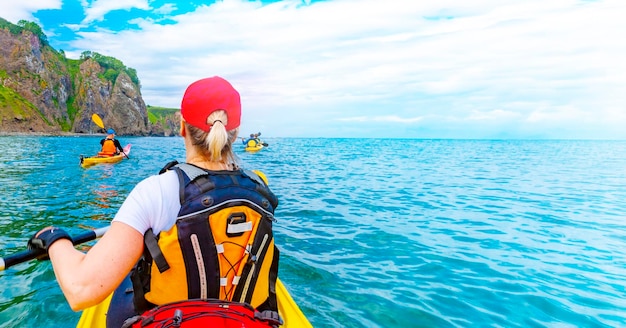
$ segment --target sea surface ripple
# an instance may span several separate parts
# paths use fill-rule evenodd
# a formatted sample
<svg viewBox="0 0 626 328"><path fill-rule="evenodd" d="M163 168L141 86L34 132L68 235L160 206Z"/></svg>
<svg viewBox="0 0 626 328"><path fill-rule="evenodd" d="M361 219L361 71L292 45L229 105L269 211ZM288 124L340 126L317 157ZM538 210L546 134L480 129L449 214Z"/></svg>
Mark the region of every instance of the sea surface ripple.
<svg viewBox="0 0 626 328"><path fill-rule="evenodd" d="M325 139L267 138L268 147L257 153L246 153L238 143L237 152L245 168L263 170L280 202L275 226L276 242L281 251L279 275L314 327L626 327L626 141L362 139ZM123 144L132 143L130 160L83 170L78 164L79 154L89 155L98 151L98 137L0 137L0 256L5 257L25 248L27 239L40 228L53 224L76 234L87 228L106 226L134 185L172 160L184 161L184 147L180 138L119 137ZM31 261L0 272L0 327L74 327L80 315L69 308L56 282L49 262Z"/></svg>

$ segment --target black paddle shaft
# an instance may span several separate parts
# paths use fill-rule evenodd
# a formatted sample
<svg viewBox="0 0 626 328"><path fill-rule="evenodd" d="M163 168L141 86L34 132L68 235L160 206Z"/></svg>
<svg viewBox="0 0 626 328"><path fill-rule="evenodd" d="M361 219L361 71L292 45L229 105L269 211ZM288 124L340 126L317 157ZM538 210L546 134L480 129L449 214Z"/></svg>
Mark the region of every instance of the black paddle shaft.
<svg viewBox="0 0 626 328"><path fill-rule="evenodd" d="M0 258L0 271L1 271L17 264L23 263L37 258L46 254L41 250L33 250L27 249L8 256L4 258ZM108 229L108 227L102 228L88 231L80 234L72 238L73 245L78 245L95 239L102 236Z"/></svg>

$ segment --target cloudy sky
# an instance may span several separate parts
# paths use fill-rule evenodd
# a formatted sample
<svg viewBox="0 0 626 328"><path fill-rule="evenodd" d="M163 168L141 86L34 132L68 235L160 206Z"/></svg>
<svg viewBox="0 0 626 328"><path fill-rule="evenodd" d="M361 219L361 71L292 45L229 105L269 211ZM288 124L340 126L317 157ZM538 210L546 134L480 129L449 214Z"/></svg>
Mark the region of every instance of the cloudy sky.
<svg viewBox="0 0 626 328"><path fill-rule="evenodd" d="M81 52L89 50L120 59L124 64L137 70L146 104L178 108L186 86L197 79L217 75L226 78L241 92L243 105L242 134L262 131L266 137L323 137L597 139L626 139L626 0L450 0L428 1L406 0L247 1L241 0L208 1L140 0L47 0L3 1L0 5L0 16L14 23L22 19L39 23L55 50L64 50L68 58L78 58Z"/></svg>

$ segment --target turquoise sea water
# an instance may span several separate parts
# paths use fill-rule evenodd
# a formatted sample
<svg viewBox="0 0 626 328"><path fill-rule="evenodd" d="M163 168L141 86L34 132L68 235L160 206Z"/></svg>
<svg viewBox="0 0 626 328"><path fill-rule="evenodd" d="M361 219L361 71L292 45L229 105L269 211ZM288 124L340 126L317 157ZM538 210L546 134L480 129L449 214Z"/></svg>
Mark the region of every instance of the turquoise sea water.
<svg viewBox="0 0 626 328"><path fill-rule="evenodd" d="M267 139L269 147L254 155L237 149L245 168L264 170L280 201L275 228L277 244L281 250L280 277L314 327L626 327L626 141L544 141L344 139ZM97 152L98 137L0 137L0 257L24 249L28 237L41 228L54 223L74 233L107 225L133 186L146 176L154 174L170 159L184 160L184 150L181 138L120 138L123 144L132 143L131 159L117 164L83 169L78 166L79 155ZM63 298L49 263L33 261L0 271L0 327L74 327L80 314L72 311Z"/></svg>

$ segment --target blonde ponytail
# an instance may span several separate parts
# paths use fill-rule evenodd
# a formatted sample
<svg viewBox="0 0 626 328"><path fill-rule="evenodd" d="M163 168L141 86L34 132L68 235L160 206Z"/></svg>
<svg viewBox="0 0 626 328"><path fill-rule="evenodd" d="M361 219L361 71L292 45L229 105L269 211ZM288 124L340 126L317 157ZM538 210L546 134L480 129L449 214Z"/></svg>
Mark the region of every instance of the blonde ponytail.
<svg viewBox="0 0 626 328"><path fill-rule="evenodd" d="M238 132L238 128L229 131L225 130L228 123L228 119L224 110L219 110L212 113L207 119L207 125L211 126L210 130L208 133L189 124L185 123L190 133L192 142L205 157L208 160L212 162L223 162L233 169L238 169L237 158L233 152L232 144L236 139Z"/></svg>

